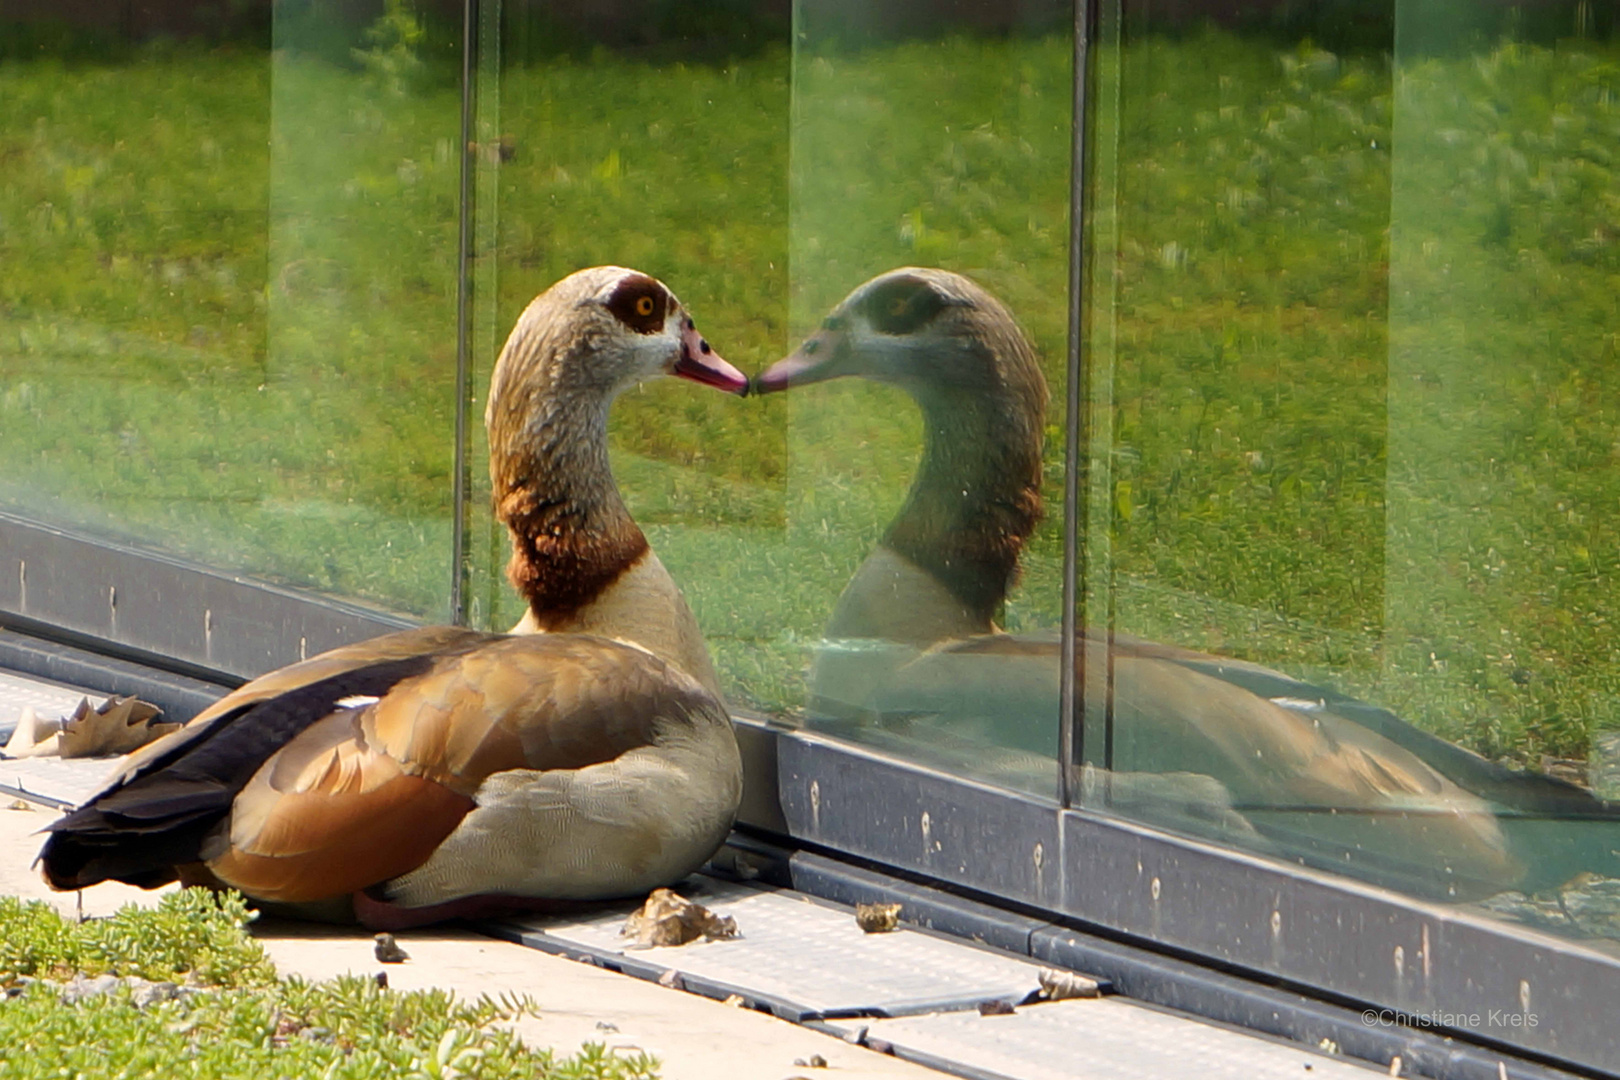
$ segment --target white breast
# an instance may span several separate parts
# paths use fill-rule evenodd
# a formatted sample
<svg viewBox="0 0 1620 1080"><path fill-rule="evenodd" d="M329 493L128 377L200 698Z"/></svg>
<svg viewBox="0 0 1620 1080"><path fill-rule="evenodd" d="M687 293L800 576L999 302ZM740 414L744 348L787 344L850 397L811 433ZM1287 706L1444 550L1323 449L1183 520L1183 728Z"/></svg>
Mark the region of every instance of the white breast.
<svg viewBox="0 0 1620 1080"><path fill-rule="evenodd" d="M553 631L597 634L638 646L681 668L720 698L718 679L694 616L679 588L654 552L648 550L598 597ZM510 630L515 634L541 632L531 611Z"/></svg>

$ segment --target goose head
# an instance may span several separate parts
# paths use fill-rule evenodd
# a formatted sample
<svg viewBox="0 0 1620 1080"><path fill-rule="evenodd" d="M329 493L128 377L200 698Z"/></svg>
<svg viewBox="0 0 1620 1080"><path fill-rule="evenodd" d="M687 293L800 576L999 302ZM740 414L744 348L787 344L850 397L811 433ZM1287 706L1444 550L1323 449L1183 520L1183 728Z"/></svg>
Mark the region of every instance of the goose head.
<svg viewBox="0 0 1620 1080"><path fill-rule="evenodd" d="M624 504L610 471L606 421L612 400L625 389L668 374L737 394L747 392L748 380L718 354L698 332L686 308L665 284L639 271L611 266L582 270L561 280L532 301L510 334L493 373L486 413L495 514L511 532L513 552L507 575L530 606L522 630L590 630L649 644L646 637L698 638L684 601L662 570ZM650 573L660 600L640 606L652 626L627 626L600 614L609 589L629 578L643 584ZM695 657L702 652L700 639L685 648Z"/></svg>
<svg viewBox="0 0 1620 1080"><path fill-rule="evenodd" d="M862 378L899 387L917 403L924 417L924 453L904 506L889 525L874 558L850 583L828 628L828 635L926 642L955 634L986 632L1015 577L1021 548L1041 516L1041 461L1047 388L1034 352L1006 306L965 276L940 269L908 267L884 273L855 288L796 351L755 378L755 392L770 393L844 377ZM945 590L940 616L903 626L894 617L899 588L887 560L892 554Z"/></svg>
<svg viewBox="0 0 1620 1080"><path fill-rule="evenodd" d="M854 289L824 320L821 327L792 354L756 377L755 391L767 393L848 376L892 384L908 392L923 408L992 394L1037 419L1043 416L1047 389L1031 348L1005 305L968 278L942 269L908 267L885 272Z"/></svg>
<svg viewBox="0 0 1620 1080"><path fill-rule="evenodd" d="M526 423L538 422L561 406L600 412L623 390L659 376L672 375L742 395L748 390L747 378L718 355L697 331L691 315L666 285L644 273L620 267L605 266L581 270L559 281L531 302L513 329L497 363L485 416L491 437L505 442L524 435Z"/></svg>

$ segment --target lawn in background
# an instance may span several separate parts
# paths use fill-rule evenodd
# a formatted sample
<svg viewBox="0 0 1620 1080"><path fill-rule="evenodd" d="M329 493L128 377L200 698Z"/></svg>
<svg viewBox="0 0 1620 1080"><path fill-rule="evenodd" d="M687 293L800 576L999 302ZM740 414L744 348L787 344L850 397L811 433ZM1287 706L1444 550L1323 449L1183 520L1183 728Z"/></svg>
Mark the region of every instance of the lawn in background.
<svg viewBox="0 0 1620 1080"><path fill-rule="evenodd" d="M1242 656L1336 683L1490 755L1538 764L1542 754L1584 758L1593 732L1620 723L1612 620L1617 590L1616 213L1620 70L1605 47L1499 45L1472 57L1392 62L1215 33L1129 42L1101 62L1120 90L1092 95L1106 140L1093 147L1090 356L1108 367L1091 519L1110 543L1094 545L1121 629ZM294 54L167 47L115 65L7 62L0 86L0 496L7 506L265 576L438 619L447 611L459 96ZM942 265L974 275L1011 305L1035 340L1053 389L1044 524L1005 622L1016 630L1057 624L1070 48L1064 38L951 39L854 50L768 50L721 64L654 63L609 53L507 65L480 155L480 292L475 307L480 382L506 329L533 293L575 267L612 260L665 277L724 355L751 373L780 355L853 285L896 264ZM833 384L757 402L670 382L627 395L614 413L614 460L632 507L695 604L737 705L788 715L803 702L803 672L832 601L904 495L921 431L912 408L882 388ZM489 626L514 617L498 575L505 556L478 495L473 534L475 612Z"/></svg>

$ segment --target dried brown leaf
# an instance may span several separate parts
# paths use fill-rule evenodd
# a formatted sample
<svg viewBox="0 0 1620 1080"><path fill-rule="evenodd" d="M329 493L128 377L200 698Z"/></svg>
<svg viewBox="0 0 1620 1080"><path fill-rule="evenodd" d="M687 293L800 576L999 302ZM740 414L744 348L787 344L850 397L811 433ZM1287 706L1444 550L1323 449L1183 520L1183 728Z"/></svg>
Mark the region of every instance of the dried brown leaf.
<svg viewBox="0 0 1620 1080"><path fill-rule="evenodd" d="M735 938L739 935L735 920L728 916L718 916L708 909L663 887L651 893L642 908L630 916L621 932L622 936L632 938L636 945L647 947L680 946L699 939L716 940Z"/></svg>
<svg viewBox="0 0 1620 1080"><path fill-rule="evenodd" d="M179 723L157 723L162 710L137 698L114 695L98 707L92 707L88 699L82 699L74 714L63 722L59 754L64 758L115 756L129 753L180 727Z"/></svg>

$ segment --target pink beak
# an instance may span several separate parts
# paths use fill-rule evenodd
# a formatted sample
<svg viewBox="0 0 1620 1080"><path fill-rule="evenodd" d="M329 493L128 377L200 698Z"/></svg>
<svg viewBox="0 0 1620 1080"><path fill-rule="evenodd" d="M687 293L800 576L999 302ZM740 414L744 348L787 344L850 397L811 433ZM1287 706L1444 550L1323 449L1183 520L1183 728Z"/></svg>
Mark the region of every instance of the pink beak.
<svg viewBox="0 0 1620 1080"><path fill-rule="evenodd" d="M673 375L740 395L746 395L750 382L739 370L718 355L695 329L690 319L687 319L681 334L682 346L681 355L673 367Z"/></svg>

